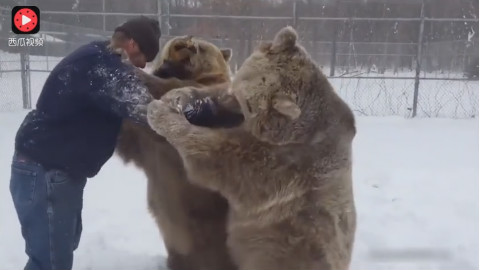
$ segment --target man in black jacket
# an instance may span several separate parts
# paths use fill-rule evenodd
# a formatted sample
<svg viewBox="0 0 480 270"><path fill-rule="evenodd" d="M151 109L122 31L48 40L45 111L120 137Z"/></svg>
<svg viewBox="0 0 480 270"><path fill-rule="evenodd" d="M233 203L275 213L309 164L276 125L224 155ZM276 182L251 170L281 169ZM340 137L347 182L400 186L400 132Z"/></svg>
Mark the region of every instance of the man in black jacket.
<svg viewBox="0 0 480 270"><path fill-rule="evenodd" d="M82 46L63 59L52 71L47 79L34 109L25 118L16 135L10 189L26 244L26 252L29 259L24 269L57 269L66 270L72 268L73 254L79 243L82 227L81 215L83 192L87 179L93 177L113 154L123 119L129 119L146 124L145 107L151 99L147 89L139 80L134 71L136 66L142 68L155 57L159 50L160 29L157 21L142 16L128 21L116 29L110 41L97 41ZM131 64L123 63L127 57Z"/></svg>

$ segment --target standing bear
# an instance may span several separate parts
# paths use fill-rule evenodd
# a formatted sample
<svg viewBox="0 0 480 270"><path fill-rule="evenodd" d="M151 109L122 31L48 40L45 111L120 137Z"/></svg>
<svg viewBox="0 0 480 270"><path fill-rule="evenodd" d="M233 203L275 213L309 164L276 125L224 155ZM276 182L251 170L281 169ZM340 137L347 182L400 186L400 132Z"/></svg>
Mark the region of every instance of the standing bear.
<svg viewBox="0 0 480 270"><path fill-rule="evenodd" d="M148 207L158 226L168 253L167 265L171 270L236 270L226 246L226 229L228 209L228 202L218 193L193 184L189 182L183 166L183 162L175 148L149 127L145 127L129 121L124 121L115 152L126 162L132 162L143 171L147 177L147 193ZM219 91L226 91L231 83L230 76L230 69L228 65L231 55L231 49L220 49L207 41L191 37L183 36L170 39L160 53L159 60L153 67L153 75L140 73L155 98L159 98L170 89L188 85L199 87L206 86Z"/></svg>
<svg viewBox="0 0 480 270"><path fill-rule="evenodd" d="M245 120L241 127L213 129L191 125L176 109L196 90L188 88L181 88L168 93L161 100L153 101L148 107L148 121L151 127L175 147L182 158L189 180L198 185L221 194L229 201L228 246L232 257L241 270L290 270L294 269L311 270L344 270L349 268L356 229L356 214L352 186L352 142L356 133L354 115L345 102L337 95L329 82L302 46L297 43L297 34L293 28L287 27L279 31L272 42L261 45L243 64L233 80L231 91L241 107Z"/></svg>

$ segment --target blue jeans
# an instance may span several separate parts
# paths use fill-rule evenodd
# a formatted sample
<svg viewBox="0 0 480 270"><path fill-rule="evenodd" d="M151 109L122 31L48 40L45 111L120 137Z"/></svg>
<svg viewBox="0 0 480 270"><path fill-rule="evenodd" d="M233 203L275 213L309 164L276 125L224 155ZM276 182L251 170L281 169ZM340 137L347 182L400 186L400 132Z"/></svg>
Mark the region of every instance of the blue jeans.
<svg viewBox="0 0 480 270"><path fill-rule="evenodd" d="M74 251L78 246L82 230L82 223L81 214L83 203L83 191L87 179L74 179L61 170L45 170L43 166L16 153L14 154L11 170L10 190L14 204L21 226L22 234L26 244L25 251L29 258L24 270L65 270L72 269Z"/></svg>

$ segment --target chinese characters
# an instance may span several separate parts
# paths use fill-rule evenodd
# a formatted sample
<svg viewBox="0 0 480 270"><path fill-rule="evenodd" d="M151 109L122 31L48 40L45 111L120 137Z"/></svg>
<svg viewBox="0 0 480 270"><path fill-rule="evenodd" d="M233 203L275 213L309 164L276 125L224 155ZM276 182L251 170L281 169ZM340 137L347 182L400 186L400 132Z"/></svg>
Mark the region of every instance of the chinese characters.
<svg viewBox="0 0 480 270"><path fill-rule="evenodd" d="M43 42L44 42L43 38L17 38L13 37L8 39L8 46L13 47L30 47L43 46Z"/></svg>

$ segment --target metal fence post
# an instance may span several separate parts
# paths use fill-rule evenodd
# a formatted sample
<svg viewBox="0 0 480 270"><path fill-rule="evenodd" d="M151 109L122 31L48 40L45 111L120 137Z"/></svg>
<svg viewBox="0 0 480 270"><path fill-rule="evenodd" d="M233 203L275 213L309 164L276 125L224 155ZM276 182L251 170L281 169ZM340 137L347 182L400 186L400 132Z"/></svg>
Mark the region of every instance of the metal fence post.
<svg viewBox="0 0 480 270"><path fill-rule="evenodd" d="M334 77L335 73L336 62L337 46L337 37L338 25L337 21L333 21L334 25L334 27L332 36L332 48L330 64L330 77ZM338 16L338 5L339 4L335 3L335 15Z"/></svg>
<svg viewBox="0 0 480 270"><path fill-rule="evenodd" d="M24 48L23 48L20 54L21 74L22 87L23 107L25 109L31 109L31 98L30 79L30 75L29 68L30 70L29 59L29 53L26 47ZM27 5L28 0L24 0L24 5Z"/></svg>
<svg viewBox="0 0 480 270"><path fill-rule="evenodd" d="M165 20L166 36L169 37L170 35L170 0L165 0Z"/></svg>
<svg viewBox="0 0 480 270"><path fill-rule="evenodd" d="M414 94L413 99L412 118L416 117L417 113L418 101L418 96L420 79L419 78L421 69L422 53L423 40L423 36L425 17L424 11L425 7L425 2L426 1L422 0L421 11L421 15L420 13L421 18L420 22L419 37L417 46L416 67L415 75Z"/></svg>
<svg viewBox="0 0 480 270"><path fill-rule="evenodd" d="M163 25L162 10L162 0L157 0L157 19L159 23L159 27L161 32L161 36L164 35L163 29ZM162 38L160 36L159 41L160 48L164 47L163 46Z"/></svg>
<svg viewBox="0 0 480 270"><path fill-rule="evenodd" d="M158 19L160 29L162 29L162 2L161 0L157 0L157 21Z"/></svg>
<svg viewBox="0 0 480 270"><path fill-rule="evenodd" d="M20 54L21 70L22 91L23 107L25 109L31 109L31 99L30 78L30 70L29 59L29 55L27 50L23 50Z"/></svg>
<svg viewBox="0 0 480 270"><path fill-rule="evenodd" d="M102 0L102 12L104 13L103 16L103 31L106 31L106 18L105 11L106 7L105 2L107 0Z"/></svg>
<svg viewBox="0 0 480 270"><path fill-rule="evenodd" d="M297 5L297 0L294 0L293 3L293 23L292 21L293 25L293 28L296 29L298 20Z"/></svg>

